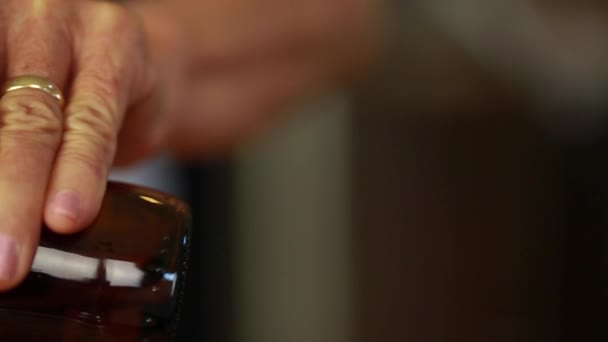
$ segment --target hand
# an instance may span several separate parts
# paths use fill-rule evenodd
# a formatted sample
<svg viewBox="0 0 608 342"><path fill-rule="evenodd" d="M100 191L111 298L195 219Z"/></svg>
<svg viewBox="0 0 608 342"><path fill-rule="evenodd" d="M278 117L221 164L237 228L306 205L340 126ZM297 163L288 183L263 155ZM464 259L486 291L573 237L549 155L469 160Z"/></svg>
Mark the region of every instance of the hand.
<svg viewBox="0 0 608 342"><path fill-rule="evenodd" d="M104 192L109 168L114 164L124 164L148 157L167 144L178 154L199 157L204 154L226 151L249 136L295 101L351 76L375 55L377 13L373 0L301 1L288 4L275 0L240 0L236 2L187 0L129 3L129 8L107 2L76 0L5 0L0 10L0 57L4 57L0 78L7 79L23 75L46 77L64 91L68 103L63 111L47 93L32 89L9 92L0 99L0 232L0 291L14 287L27 275L38 243L41 221L58 233L73 233L89 224L97 214Z"/></svg>
<svg viewBox="0 0 608 342"><path fill-rule="evenodd" d="M40 90L24 89L6 93L0 100L0 206L0 290L6 290L15 286L28 274L38 242L42 220L53 230L62 233L75 232L90 223L97 214L104 192L108 172L116 157L125 161L148 155L163 138L161 112L156 93L157 75L153 74L152 62L146 48L147 42L138 21L127 8L107 2L72 0L5 0L0 8L0 55L4 68L0 73L3 80L28 74L46 78L62 89L66 97L66 108L62 110L55 99ZM116 155L118 141L131 145L124 156ZM124 129L131 135L120 137L121 126L136 125L136 129Z"/></svg>
<svg viewBox="0 0 608 342"><path fill-rule="evenodd" d="M295 1L267 0L158 0L144 1L136 6L146 26L154 30L158 26L159 18L170 17L180 26L187 44L176 42L179 47L169 51L184 51L184 46L188 47L182 66L187 77L173 84L170 89L178 89L181 108L173 112L169 142L173 151L183 156L199 157L203 155L231 152L234 147L260 133L299 102L333 87L347 83L360 76L378 56L383 8L380 0L301 0Z"/></svg>

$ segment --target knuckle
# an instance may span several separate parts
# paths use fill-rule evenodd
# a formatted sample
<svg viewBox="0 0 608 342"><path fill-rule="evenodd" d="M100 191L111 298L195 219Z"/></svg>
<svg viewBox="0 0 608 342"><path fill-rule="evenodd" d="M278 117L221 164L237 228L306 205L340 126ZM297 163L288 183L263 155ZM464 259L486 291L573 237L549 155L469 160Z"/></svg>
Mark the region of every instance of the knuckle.
<svg viewBox="0 0 608 342"><path fill-rule="evenodd" d="M120 4L109 2L97 2L96 5L95 12L98 13L100 20L103 20L103 23L107 24L109 28L119 29L123 29L127 28L132 27L133 23L133 19L130 11L124 6Z"/></svg>
<svg viewBox="0 0 608 342"><path fill-rule="evenodd" d="M76 114L70 116L66 122L66 134L71 133L79 134L92 141L103 143L115 142L118 134L117 129L118 125L113 118L114 116L108 111L96 106L86 106L75 110L77 110Z"/></svg>
<svg viewBox="0 0 608 342"><path fill-rule="evenodd" d="M100 2L101 12L105 14L99 17L101 21L100 25L102 28L100 31L112 45L120 44L124 50L135 51L139 51L146 43L146 37L143 32L143 28L140 20L128 8L123 5L109 2Z"/></svg>
<svg viewBox="0 0 608 342"><path fill-rule="evenodd" d="M31 7L17 19L13 23L7 27L9 40L10 43L17 44L25 40L30 40L34 37L38 37L41 32L47 32L50 30L56 35L52 41L47 41L40 39L36 39L36 45L50 45L59 40L68 41L71 37L70 21L64 18L71 18L73 11L71 8L66 8L61 12L56 11L56 5L51 1L47 1L37 0L35 4L30 4ZM39 48L32 49L37 52ZM17 11L23 12L23 8Z"/></svg>
<svg viewBox="0 0 608 342"><path fill-rule="evenodd" d="M62 154L65 159L71 163L74 163L85 169L85 172L89 173L98 179L104 179L107 175L108 169L112 164L115 152L116 146L117 133L113 127L108 121L104 119L102 112L92 108L87 108L88 112L82 112L66 121L66 131L64 135L64 147Z"/></svg>
<svg viewBox="0 0 608 342"><path fill-rule="evenodd" d="M141 23L127 6L108 2L96 2L92 8L95 14L93 23L88 24L91 30L91 37L95 38L95 42L88 51L83 51L78 58L86 69L93 68L92 73L97 75L98 80L91 79L109 88L113 97L126 93L124 88L129 88L134 82L136 83L150 59L147 43L147 38L143 31Z"/></svg>
<svg viewBox="0 0 608 342"><path fill-rule="evenodd" d="M0 103L0 113L3 127L2 128L3 132L10 132L22 135L37 135L47 137L59 136L62 129L61 115L46 101L40 101L30 97L22 96L6 96Z"/></svg>

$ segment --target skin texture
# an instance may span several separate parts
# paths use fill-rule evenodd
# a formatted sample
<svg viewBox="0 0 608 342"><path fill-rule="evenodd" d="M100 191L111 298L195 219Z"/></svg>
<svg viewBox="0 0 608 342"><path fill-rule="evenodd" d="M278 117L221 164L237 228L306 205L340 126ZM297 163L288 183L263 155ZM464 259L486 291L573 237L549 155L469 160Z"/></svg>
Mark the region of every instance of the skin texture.
<svg viewBox="0 0 608 342"><path fill-rule="evenodd" d="M169 45L175 47L172 51L181 51L179 67L172 69L168 74L186 74L171 88L178 92L178 107L171 112L173 123L169 138L170 146L185 157L229 152L232 147L271 125L286 109L304 99L338 84L350 82L373 61L378 51L378 38L381 28L380 3L374 0L314 0L285 2L281 0L229 0L225 1L165 0L154 4L149 2L134 6L151 32L148 37L160 38L158 23L164 22L164 43L153 42L151 46ZM173 37L168 37L166 27L174 27ZM174 25L168 24L166 18L176 21ZM162 59L175 61L175 56Z"/></svg>
<svg viewBox="0 0 608 342"><path fill-rule="evenodd" d="M0 98L0 247L0 291L15 287L28 273L39 238L41 220L58 233L77 233L93 220L99 209L109 169L114 165L127 165L147 158L164 149L186 158L202 158L227 151L264 129L291 105L327 88L350 80L372 61L376 51L377 7L369 0L353 0L284 2L277 0L202 1L182 0L131 3L124 5L99 1L69 0L5 0L0 9L0 76L3 80L20 75L31 74L45 77L57 84L65 93L68 105L62 110L54 99L42 92L28 89L11 92Z"/></svg>

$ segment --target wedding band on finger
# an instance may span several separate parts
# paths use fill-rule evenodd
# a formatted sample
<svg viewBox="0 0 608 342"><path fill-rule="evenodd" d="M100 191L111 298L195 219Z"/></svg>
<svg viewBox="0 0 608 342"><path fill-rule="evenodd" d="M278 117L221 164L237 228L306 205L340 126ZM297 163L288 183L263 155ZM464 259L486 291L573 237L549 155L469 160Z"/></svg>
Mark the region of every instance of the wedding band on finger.
<svg viewBox="0 0 608 342"><path fill-rule="evenodd" d="M22 76L19 76L8 80L4 85L2 89L2 94L21 89L35 89L40 90L48 94L58 101L59 106L63 109L65 104L64 96L61 91L54 83L49 80L45 78L33 75L26 75Z"/></svg>

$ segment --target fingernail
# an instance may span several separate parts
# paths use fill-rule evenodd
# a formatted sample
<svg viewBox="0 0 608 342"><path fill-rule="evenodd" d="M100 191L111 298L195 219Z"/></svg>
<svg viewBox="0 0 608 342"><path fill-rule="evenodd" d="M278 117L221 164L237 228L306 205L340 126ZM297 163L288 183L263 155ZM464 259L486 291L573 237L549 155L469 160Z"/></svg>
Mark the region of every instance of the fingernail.
<svg viewBox="0 0 608 342"><path fill-rule="evenodd" d="M10 280L15 274L17 267L17 256L16 245L15 240L11 237L4 235L0 235L0 280Z"/></svg>
<svg viewBox="0 0 608 342"><path fill-rule="evenodd" d="M78 194L73 191L62 191L56 194L51 204L51 210L55 213L66 217L74 221L78 219L80 211L80 200Z"/></svg>

